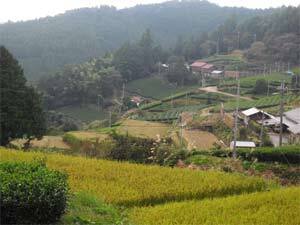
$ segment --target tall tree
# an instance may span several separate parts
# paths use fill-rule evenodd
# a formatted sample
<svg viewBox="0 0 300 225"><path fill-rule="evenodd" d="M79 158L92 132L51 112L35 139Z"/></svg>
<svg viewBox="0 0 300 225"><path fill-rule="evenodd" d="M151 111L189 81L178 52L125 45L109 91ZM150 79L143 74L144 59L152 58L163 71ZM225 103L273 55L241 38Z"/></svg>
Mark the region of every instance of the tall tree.
<svg viewBox="0 0 300 225"><path fill-rule="evenodd" d="M22 68L5 47L1 46L0 49L0 126L0 145L7 145L12 138L26 138L30 140L35 137L40 138L42 137L46 130L44 114L42 109L40 97L32 87L26 86L26 80L24 76Z"/></svg>

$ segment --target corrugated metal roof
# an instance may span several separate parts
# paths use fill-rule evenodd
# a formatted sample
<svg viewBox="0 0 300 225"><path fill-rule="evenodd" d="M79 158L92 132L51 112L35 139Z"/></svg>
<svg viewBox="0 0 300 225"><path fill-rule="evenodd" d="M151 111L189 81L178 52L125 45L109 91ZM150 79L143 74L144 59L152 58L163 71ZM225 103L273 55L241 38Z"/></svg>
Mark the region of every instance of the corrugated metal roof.
<svg viewBox="0 0 300 225"><path fill-rule="evenodd" d="M261 111L254 107L247 110L243 111L242 110L242 114L247 115L245 116L250 116L256 114L260 112Z"/></svg>
<svg viewBox="0 0 300 225"><path fill-rule="evenodd" d="M291 120L296 123L299 124L300 124L300 108L295 108L297 109L294 109L290 111L284 113L284 115L285 115L287 119Z"/></svg>
<svg viewBox="0 0 300 225"><path fill-rule="evenodd" d="M207 64L202 67L204 69L210 69L214 67L215 66L211 64Z"/></svg>
<svg viewBox="0 0 300 225"><path fill-rule="evenodd" d="M192 65L191 63L191 67L201 67L201 68L207 64L207 63L199 61L194 62Z"/></svg>
<svg viewBox="0 0 300 225"><path fill-rule="evenodd" d="M249 148L255 148L256 146L257 145L253 142L247 141L237 141L236 143L236 147L239 147L244 148L242 147ZM234 145L234 141L233 140L230 144L230 146L232 149Z"/></svg>
<svg viewBox="0 0 300 225"><path fill-rule="evenodd" d="M213 73L211 74L219 74L223 73L223 71L215 70L211 72Z"/></svg>
<svg viewBox="0 0 300 225"><path fill-rule="evenodd" d="M288 129L291 133L296 134L300 134L300 124L298 125L290 126Z"/></svg>

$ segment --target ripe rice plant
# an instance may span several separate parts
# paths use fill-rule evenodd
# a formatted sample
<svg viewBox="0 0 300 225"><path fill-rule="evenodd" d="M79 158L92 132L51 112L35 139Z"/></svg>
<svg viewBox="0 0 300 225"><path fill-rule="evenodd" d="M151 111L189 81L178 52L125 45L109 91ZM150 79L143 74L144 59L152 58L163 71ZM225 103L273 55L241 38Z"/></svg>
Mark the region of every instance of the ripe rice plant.
<svg viewBox="0 0 300 225"><path fill-rule="evenodd" d="M130 220L135 224L144 225L171 225L175 224L186 225L211 225L215 224L230 225L250 225L254 224L275 225L293 225L300 224L300 188L296 187L266 192L256 193L217 199L213 200L193 201L189 201L178 203L171 203L153 207L135 208L129 215Z"/></svg>
<svg viewBox="0 0 300 225"><path fill-rule="evenodd" d="M235 194L248 193L258 191L262 191L270 188L270 184L260 178L254 177L248 177L241 175L210 171L206 172L202 171L192 171L185 169L179 169L165 168L157 166L148 166L126 163L115 162L77 157L67 156L59 154L40 153L34 152L26 153L18 151L4 149L0 149L0 161L31 161L35 158L47 157L47 166L52 169L66 172L69 177L69 183L71 190L75 192L84 191L94 194L97 198L102 199L108 203L127 206L141 206L152 205L162 203L169 201L178 201L209 198L225 196Z"/></svg>

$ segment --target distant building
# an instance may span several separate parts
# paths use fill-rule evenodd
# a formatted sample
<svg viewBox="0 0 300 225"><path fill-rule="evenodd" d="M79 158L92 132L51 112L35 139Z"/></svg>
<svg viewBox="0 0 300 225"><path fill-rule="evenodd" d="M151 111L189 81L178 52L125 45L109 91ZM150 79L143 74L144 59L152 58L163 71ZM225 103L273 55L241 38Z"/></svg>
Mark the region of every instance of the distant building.
<svg viewBox="0 0 300 225"><path fill-rule="evenodd" d="M215 67L214 66L213 64L208 64L204 65L201 69L201 72L208 75L209 74L213 71Z"/></svg>
<svg viewBox="0 0 300 225"><path fill-rule="evenodd" d="M215 70L211 72L211 77L215 78L219 78L223 77L224 73L224 72L219 70Z"/></svg>
<svg viewBox="0 0 300 225"><path fill-rule="evenodd" d="M242 111L239 115L241 118L242 119L244 120L245 124L248 124L250 120L253 120L257 122L262 123L262 120L264 120L264 122L268 120L273 119L275 120L276 118L270 114L268 114L268 113L258 109L254 107L247 110Z"/></svg>
<svg viewBox="0 0 300 225"><path fill-rule="evenodd" d="M198 61L194 62L194 63L190 65L190 67L193 73L194 72L202 72L202 67L206 65L208 63L201 61Z"/></svg>
<svg viewBox="0 0 300 225"><path fill-rule="evenodd" d="M239 148L256 148L256 144L254 142L246 141L236 141L236 147ZM233 140L230 144L230 149L234 149L234 142Z"/></svg>
<svg viewBox="0 0 300 225"><path fill-rule="evenodd" d="M131 98L131 102L135 103L138 107L144 100L141 96L134 96Z"/></svg>

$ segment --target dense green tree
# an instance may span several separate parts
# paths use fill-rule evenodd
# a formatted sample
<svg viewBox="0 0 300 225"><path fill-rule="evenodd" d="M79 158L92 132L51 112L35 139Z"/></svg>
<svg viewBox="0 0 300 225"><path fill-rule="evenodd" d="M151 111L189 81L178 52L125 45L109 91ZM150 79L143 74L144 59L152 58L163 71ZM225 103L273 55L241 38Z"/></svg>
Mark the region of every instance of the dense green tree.
<svg viewBox="0 0 300 225"><path fill-rule="evenodd" d="M1 125L0 134L0 144L4 145L8 144L9 140L13 138L26 138L30 141L33 137L41 138L45 132L45 120L40 97L34 89L34 88L26 86L26 80L23 74L22 68L9 52L7 49L2 46L0 48L0 121Z"/></svg>
<svg viewBox="0 0 300 225"><path fill-rule="evenodd" d="M264 79L260 79L258 80L257 80L255 85L253 89L253 93L256 94L265 94L267 92L268 86L267 81Z"/></svg>
<svg viewBox="0 0 300 225"><path fill-rule="evenodd" d="M185 85L188 80L190 75L191 75L185 64L185 61L183 57L172 56L169 60L169 70L167 74L167 78L169 82L174 83L179 86Z"/></svg>

